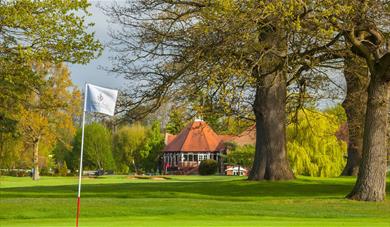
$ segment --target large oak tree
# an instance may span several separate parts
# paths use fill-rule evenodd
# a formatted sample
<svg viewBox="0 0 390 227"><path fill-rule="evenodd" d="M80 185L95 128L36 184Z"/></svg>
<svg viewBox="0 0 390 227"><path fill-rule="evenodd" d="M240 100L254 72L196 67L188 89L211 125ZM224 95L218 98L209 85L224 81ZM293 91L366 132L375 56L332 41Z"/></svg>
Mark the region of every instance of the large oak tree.
<svg viewBox="0 0 390 227"><path fill-rule="evenodd" d="M352 51L358 56L364 59L368 68L370 76L370 80L368 86L368 91L366 113L364 127L362 158L359 169L358 177L355 187L347 197L351 199L373 201L381 201L385 199L386 185L386 150L388 123L388 115L390 104L390 41L388 36L390 24L390 2L379 0L363 0L361 1L326 1L329 7L335 11L342 9L345 13L340 16L336 16L331 14L325 17L324 23L335 28L338 32L342 34L346 42L352 46Z"/></svg>
<svg viewBox="0 0 390 227"><path fill-rule="evenodd" d="M388 114L390 106L390 42L389 38L384 36L390 25L390 19L389 2L383 1L361 1L361 3L356 5L354 23L346 32L346 38L357 50L362 57L366 60L370 75L370 81L368 89L368 98L364 130L363 151L363 155L356 184L353 190L348 196L349 198L359 200L381 201L385 199L386 191L386 171L387 169L386 150L388 123Z"/></svg>

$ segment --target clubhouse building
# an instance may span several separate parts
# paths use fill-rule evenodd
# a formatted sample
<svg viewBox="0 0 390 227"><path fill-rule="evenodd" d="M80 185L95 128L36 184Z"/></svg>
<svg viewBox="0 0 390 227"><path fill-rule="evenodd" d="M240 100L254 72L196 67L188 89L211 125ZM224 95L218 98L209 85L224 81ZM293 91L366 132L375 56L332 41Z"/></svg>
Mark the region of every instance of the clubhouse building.
<svg viewBox="0 0 390 227"><path fill-rule="evenodd" d="M252 127L245 131L240 136L222 135L217 135L207 123L202 120L196 119L195 121L189 124L177 135L166 134L165 141L166 146L163 150L163 163L165 172L169 171L170 172L180 174L189 174L197 172L200 162L207 159L212 159L217 161L220 173L225 173L224 159L223 157L228 152L225 143L228 142L234 142L239 145L254 144L255 138L255 127Z"/></svg>

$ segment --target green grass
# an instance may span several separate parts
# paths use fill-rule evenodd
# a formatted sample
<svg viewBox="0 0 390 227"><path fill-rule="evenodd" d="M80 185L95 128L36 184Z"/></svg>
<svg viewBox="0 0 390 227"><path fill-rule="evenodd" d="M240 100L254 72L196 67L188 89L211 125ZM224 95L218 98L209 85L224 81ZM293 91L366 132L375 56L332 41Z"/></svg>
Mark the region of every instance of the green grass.
<svg viewBox="0 0 390 227"><path fill-rule="evenodd" d="M80 226L191 226L390 226L390 194L387 192L387 201L378 203L351 201L343 198L351 189L354 183L355 178L320 178L300 177L294 181L282 182L250 182L241 177L233 177L213 176L209 177L191 176L173 176L166 180L136 179L130 179L125 176L112 176L95 179L91 178L83 178ZM44 177L39 181L35 182L28 178L0 177L0 226L73 226L76 210L77 177ZM390 181L388 177L388 188Z"/></svg>

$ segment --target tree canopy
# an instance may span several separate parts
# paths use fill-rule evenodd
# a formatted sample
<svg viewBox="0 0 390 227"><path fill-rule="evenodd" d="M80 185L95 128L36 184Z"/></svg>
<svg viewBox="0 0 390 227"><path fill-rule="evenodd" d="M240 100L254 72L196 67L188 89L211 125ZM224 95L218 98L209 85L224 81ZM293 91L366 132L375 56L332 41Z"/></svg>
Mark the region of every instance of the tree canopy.
<svg viewBox="0 0 390 227"><path fill-rule="evenodd" d="M26 102L31 93L37 92L42 84L42 79L34 66L37 64L57 64L62 62L79 63L84 64L100 55L103 46L94 37L94 33L87 31L94 24L86 22L86 17L89 16L88 9L90 5L87 0L67 1L59 1L55 0L43 1L37 1L19 0L17 1L0 1L0 14L2 17L0 24L0 87L2 91L0 98L0 127L1 131L15 131L16 125L19 119L17 114L20 110L20 107L27 107Z"/></svg>
<svg viewBox="0 0 390 227"><path fill-rule="evenodd" d="M287 130L288 144L287 142L289 159L293 170L296 174L309 176L330 177L335 177L340 175L345 165L346 143L340 140L336 137L336 134L340 128L340 121L336 115L311 109L304 109L298 112L298 122L294 124L289 125Z"/></svg>
<svg viewBox="0 0 390 227"><path fill-rule="evenodd" d="M131 170L138 171L137 165L140 158L145 156L145 153L143 149L147 132L146 128L139 124L134 124L130 126L124 126L119 129L114 135L113 139L114 149L114 154L118 167L121 172L128 172Z"/></svg>
<svg viewBox="0 0 390 227"><path fill-rule="evenodd" d="M114 150L114 154L118 168L118 171L128 173L129 171L139 173L142 171L151 172L156 172L160 167L160 160L161 154L164 144L164 138L160 131L161 126L159 122L155 121L150 126L146 127L138 123L133 124L129 126L123 126L115 133L113 138Z"/></svg>
<svg viewBox="0 0 390 227"><path fill-rule="evenodd" d="M102 125L98 123L92 123L85 126L84 153L85 167L94 170L98 169L111 170L115 169L115 164L112 151L112 145L111 134L109 130ZM73 154L75 157L73 160L73 166L78 166L80 154L82 132L79 128L75 137L73 144Z"/></svg>

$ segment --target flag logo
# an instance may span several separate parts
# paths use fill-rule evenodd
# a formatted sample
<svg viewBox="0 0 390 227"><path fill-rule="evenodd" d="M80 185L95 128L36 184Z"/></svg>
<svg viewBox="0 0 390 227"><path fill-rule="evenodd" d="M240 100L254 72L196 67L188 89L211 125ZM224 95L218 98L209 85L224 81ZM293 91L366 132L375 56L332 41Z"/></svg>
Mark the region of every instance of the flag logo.
<svg viewBox="0 0 390 227"><path fill-rule="evenodd" d="M116 90L105 88L90 84L87 84L86 87L86 93L85 91L86 96L85 109L83 109L87 112L97 112L113 116L115 112L115 108L118 91Z"/></svg>
<svg viewBox="0 0 390 227"><path fill-rule="evenodd" d="M104 99L103 95L100 93L98 96L98 102L101 103L102 103L103 99Z"/></svg>

